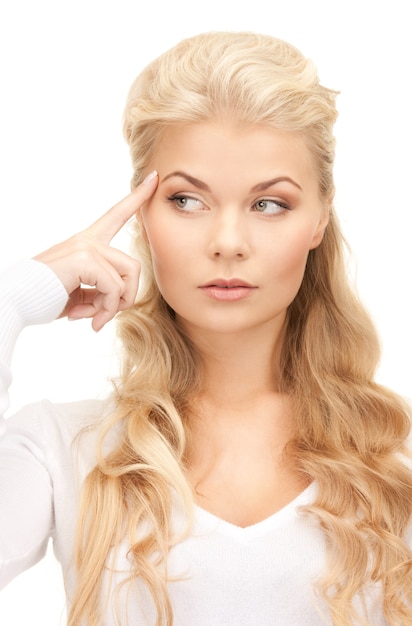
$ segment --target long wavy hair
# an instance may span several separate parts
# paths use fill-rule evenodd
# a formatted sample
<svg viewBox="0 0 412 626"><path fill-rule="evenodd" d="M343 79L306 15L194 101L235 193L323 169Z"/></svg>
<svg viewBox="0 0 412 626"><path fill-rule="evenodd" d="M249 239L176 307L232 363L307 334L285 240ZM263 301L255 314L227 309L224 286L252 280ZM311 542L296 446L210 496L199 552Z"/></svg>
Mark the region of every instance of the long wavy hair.
<svg viewBox="0 0 412 626"><path fill-rule="evenodd" d="M317 584L319 595L326 601L334 626L349 626L357 617L352 600L371 586L381 588L382 612L390 626L412 624L412 554L404 538L412 513L412 472L403 458L411 421L404 400L373 381L379 358L379 343L372 323L348 281L344 241L333 209L321 244L309 254L302 285L288 312L281 358L281 389L294 400L297 429L287 448L297 468L319 487L317 500L303 511L317 520L326 536L327 554L324 576ZM132 569L122 584L127 585L138 577L147 585L157 610L157 626L173 624L173 613L167 590L167 563L170 546L182 538L172 533L171 510L180 501L186 510L189 530L193 501L184 471L186 431L185 417L200 383L196 351L175 321L173 312L160 294L153 276L147 241L137 231L136 244L145 279L136 305L119 316L119 333L123 348L123 369L115 391L115 409L102 432L98 464L87 477L83 486L76 547L77 584L69 616L69 626L99 626L101 615L102 576L119 542L126 541ZM211 119L246 125L258 124L300 133L310 149L323 198L333 197L334 128L336 92L321 86L315 66L290 44L263 34L211 32L186 39L151 63L132 84L125 112L124 130L130 149L133 168L132 188L139 184L147 172L165 130L174 125L197 123ZM120 435L118 443L109 453L103 453L105 436L115 427ZM143 523L147 532L137 534Z"/></svg>

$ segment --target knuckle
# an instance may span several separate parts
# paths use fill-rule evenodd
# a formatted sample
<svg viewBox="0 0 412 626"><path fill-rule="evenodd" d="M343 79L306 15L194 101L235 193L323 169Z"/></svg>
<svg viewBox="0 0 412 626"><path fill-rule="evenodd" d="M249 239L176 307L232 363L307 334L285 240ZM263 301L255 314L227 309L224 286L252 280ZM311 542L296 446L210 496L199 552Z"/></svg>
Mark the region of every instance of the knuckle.
<svg viewBox="0 0 412 626"><path fill-rule="evenodd" d="M118 302L121 298L124 290L122 285L115 282L111 290L111 300L114 302Z"/></svg>
<svg viewBox="0 0 412 626"><path fill-rule="evenodd" d="M75 237L72 242L72 248L74 256L80 261L90 261L94 256L94 251L89 241L82 239L84 238L79 238Z"/></svg>
<svg viewBox="0 0 412 626"><path fill-rule="evenodd" d="M131 267L133 268L135 272L139 272L141 266L139 261L138 260L131 257L130 256Z"/></svg>

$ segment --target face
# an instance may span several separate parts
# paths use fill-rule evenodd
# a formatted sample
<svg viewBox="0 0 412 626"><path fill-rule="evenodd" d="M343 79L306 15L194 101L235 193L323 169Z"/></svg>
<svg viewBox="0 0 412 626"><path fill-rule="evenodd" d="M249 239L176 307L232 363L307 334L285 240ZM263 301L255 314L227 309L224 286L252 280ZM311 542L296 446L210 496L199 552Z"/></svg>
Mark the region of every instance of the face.
<svg viewBox="0 0 412 626"><path fill-rule="evenodd" d="M183 127L170 128L161 141L152 165L159 171L159 185L153 197L142 209L140 217L151 251L156 281L162 294L189 335L196 339L196 333L243 333L265 328L270 332L283 326L287 308L294 298L301 284L309 251L320 244L328 217L328 208L320 196L317 176L311 162L311 155L302 138L298 135L265 127L234 128L209 122Z"/></svg>

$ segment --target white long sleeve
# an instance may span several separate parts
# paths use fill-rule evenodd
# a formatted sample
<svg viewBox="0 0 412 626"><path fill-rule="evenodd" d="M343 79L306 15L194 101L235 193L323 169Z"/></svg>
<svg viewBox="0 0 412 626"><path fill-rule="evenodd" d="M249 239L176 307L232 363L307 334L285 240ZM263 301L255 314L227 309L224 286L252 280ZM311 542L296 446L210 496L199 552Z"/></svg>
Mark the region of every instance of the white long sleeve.
<svg viewBox="0 0 412 626"><path fill-rule="evenodd" d="M6 422L4 415L9 405L8 391L12 378L10 368L13 350L19 334L26 325L44 323L54 320L64 308L68 296L61 282L47 266L34 260L23 260L0 275L0 588L21 571L33 564L44 554L53 524L52 489L50 477L45 467L41 442L35 432L29 436L24 430Z"/></svg>
<svg viewBox="0 0 412 626"><path fill-rule="evenodd" d="M2 419L9 405L8 392L11 381L10 365L15 344L20 333L25 326L50 322L57 318L63 309L68 299L68 295L61 282L48 266L32 259L27 259L19 262L0 275L0 435L4 426Z"/></svg>

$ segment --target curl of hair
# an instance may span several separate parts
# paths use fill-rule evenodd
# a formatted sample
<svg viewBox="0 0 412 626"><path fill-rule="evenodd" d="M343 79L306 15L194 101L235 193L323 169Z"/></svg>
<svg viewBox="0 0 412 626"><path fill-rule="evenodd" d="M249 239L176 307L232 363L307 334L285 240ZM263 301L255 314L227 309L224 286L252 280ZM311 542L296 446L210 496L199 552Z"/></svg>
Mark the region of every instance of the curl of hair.
<svg viewBox="0 0 412 626"><path fill-rule="evenodd" d="M379 357L379 346L373 324L348 283L342 235L333 210L321 245L310 252L303 282L289 310L281 361L281 388L294 399L297 423L296 433L288 448L302 474L320 485L317 500L303 512L318 519L328 541L327 568L318 585L319 593L327 603L335 626L349 626L357 617L353 607L354 597L377 583L382 590L382 609L389 626L412 623L412 555L404 537L412 512L412 473L402 459L411 422L403 400L373 381ZM147 584L157 609L157 626L174 623L167 588L167 556L171 545L180 539L171 531L171 510L177 496L188 512L188 530L191 518L192 496L183 472L186 433L185 414L200 384L195 351L175 321L173 313L158 291L151 269L150 254L143 236L138 233L135 240L144 269L144 285L136 306L120 315L119 332L124 349L123 370L116 392L116 409L101 438L114 426L121 426L121 442L109 455L100 454L99 463L85 481L77 541L77 585L68 626L97 626L100 622L99 594L110 550L126 536L134 566L126 583L139 575ZM333 197L334 125L337 115L335 105L336 93L320 85L315 66L290 44L266 35L216 32L199 35L183 41L149 65L132 84L125 112L124 131L130 147L133 169L132 187L139 185L153 162L158 144L168 127L214 120L243 125L265 125L302 134L310 149L324 199ZM136 530L145 521L148 531L139 537Z"/></svg>

